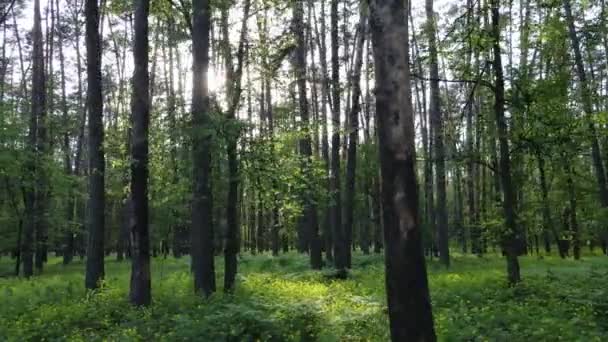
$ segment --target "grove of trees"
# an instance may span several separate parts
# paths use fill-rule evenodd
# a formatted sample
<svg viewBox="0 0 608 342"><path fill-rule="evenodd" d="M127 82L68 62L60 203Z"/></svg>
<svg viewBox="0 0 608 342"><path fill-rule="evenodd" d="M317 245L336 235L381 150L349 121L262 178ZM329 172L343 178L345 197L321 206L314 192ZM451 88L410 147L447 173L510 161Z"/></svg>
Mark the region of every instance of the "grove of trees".
<svg viewBox="0 0 608 342"><path fill-rule="evenodd" d="M397 0L131 0L8 0L0 5L0 256L13 258L14 276L34 279L44 272L49 255L61 256L64 266L86 257L85 288L102 292L108 259L132 262L129 301L136 306L149 306L154 299L150 258L187 258L195 292L206 299L217 291L216 273L223 275L223 291L229 295L237 289L240 255L306 253L312 270L331 269L329 277L338 281L349 278L354 253L384 253L387 302L391 336L394 341L436 341L425 261L437 258L444 268L453 267L453 255L501 254L505 260L505 278L510 287L525 281L518 258L525 255L552 255L579 260L583 249L608 255L608 9L605 0L426 0L422 2ZM218 256L223 256L224 271L215 269Z"/></svg>

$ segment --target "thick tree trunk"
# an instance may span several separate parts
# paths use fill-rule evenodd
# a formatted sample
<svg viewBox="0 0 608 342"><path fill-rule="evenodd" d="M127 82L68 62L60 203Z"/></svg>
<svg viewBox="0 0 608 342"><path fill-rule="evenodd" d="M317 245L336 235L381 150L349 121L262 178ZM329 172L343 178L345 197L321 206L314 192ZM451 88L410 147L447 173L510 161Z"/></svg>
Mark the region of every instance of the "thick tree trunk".
<svg viewBox="0 0 608 342"><path fill-rule="evenodd" d="M404 4L402 0L370 0L371 24L376 76L376 111L379 139L382 185L382 213L384 220L386 280L391 337L393 341L436 341L435 336L424 256L422 249L421 229L418 214L418 195L415 166L415 134L410 96L410 85L408 43L408 27L406 23Z"/></svg>
<svg viewBox="0 0 608 342"><path fill-rule="evenodd" d="M101 41L99 31L99 8L96 0L86 0L85 4L86 26L87 74L87 108L89 116L89 198L87 226L89 238L87 246L87 254L85 284L87 289L96 289L99 285L104 276L104 242L105 220L105 185L104 181L105 167L105 161L103 145L104 134L103 117L101 64Z"/></svg>

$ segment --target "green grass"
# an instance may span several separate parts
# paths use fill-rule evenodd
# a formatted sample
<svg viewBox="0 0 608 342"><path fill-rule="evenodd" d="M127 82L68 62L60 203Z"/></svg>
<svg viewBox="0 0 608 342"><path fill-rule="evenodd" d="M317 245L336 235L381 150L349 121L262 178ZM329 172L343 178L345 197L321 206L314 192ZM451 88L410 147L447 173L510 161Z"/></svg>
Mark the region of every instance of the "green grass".
<svg viewBox="0 0 608 342"><path fill-rule="evenodd" d="M329 270L318 272L309 271L307 257L291 254L279 257L245 255L240 260L237 290L234 296L225 296L220 292L207 301L193 295L188 259L158 258L153 261L153 305L146 309L133 309L127 301L130 264L106 260L106 280L102 291L87 295L84 290L84 265L78 261L67 267L60 265L60 258L52 258L43 275L27 280L12 278L0 278L0 341L50 340L99 341L103 340L120 341L140 340L183 341L386 341L388 337L382 256L354 255L352 276L345 281L331 279ZM523 284L512 288L506 287L503 260L497 256L481 258L455 255L450 271L433 262L429 262L429 275L436 328L441 341L602 341L608 339L608 257L586 256L580 261L530 257L522 258ZM0 262L0 275L11 271L12 261L5 257ZM221 284L223 265L219 257L216 264L219 284Z"/></svg>

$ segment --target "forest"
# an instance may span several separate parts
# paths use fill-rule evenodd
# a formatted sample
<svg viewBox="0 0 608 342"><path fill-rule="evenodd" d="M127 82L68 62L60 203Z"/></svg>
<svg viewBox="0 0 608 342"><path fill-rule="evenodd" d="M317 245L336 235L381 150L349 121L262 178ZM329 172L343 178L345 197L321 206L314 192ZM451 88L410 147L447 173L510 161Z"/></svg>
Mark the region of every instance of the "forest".
<svg viewBox="0 0 608 342"><path fill-rule="evenodd" d="M0 11L0 341L605 341L608 335L608 0L1 0Z"/></svg>

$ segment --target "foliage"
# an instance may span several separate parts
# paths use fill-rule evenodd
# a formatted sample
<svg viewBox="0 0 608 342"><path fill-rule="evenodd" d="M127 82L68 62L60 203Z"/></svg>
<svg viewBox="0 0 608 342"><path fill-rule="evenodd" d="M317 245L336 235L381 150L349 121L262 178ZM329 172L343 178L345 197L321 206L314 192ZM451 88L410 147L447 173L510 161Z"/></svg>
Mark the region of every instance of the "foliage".
<svg viewBox="0 0 608 342"><path fill-rule="evenodd" d="M307 257L290 254L279 257L243 255L240 260L241 270L236 293L232 296L217 294L207 301L193 296L187 259L153 259L153 282L154 304L146 309L135 309L127 303L128 263L107 262L107 278L102 290L93 295L84 293L81 286L83 265L80 261L68 266L59 265L59 259L52 258L46 273L29 281L15 278L0 279L0 340L15 341L54 340L93 341L102 340L149 340L172 341L198 340L217 341L247 341L252 340L275 341L383 341L388 339L383 276L383 260L380 255L365 256L356 254L353 261L353 270L348 281L339 281L326 277L325 273L309 271ZM484 258L456 255L453 269L447 272L439 264L429 263L431 291L437 330L441 340L451 341L474 340L507 340L511 341L568 340L600 341L608 332L608 302L605 284L608 279L607 258L589 256L578 262L552 258L523 258L526 283L510 288L503 280L503 261L497 255ZM0 262L1 267L11 267L7 258Z"/></svg>

